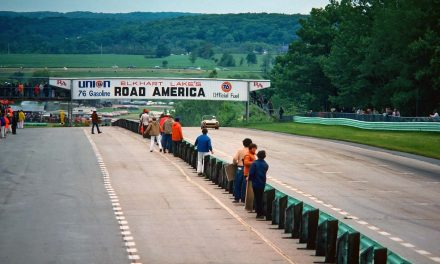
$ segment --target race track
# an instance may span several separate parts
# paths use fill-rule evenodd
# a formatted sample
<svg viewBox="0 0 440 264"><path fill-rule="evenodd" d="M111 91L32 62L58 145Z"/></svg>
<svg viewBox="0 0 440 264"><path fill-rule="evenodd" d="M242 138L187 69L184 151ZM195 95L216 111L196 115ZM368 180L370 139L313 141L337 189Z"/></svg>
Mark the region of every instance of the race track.
<svg viewBox="0 0 440 264"><path fill-rule="evenodd" d="M258 145L258 149L267 151L269 167L269 183L288 194L301 199L331 214L399 254L416 263L433 263L440 262L440 205L440 161L436 160L359 145L326 140L246 129L230 128L221 128L217 130L210 129L208 134L212 139L215 155L230 162L236 150L241 147L241 141L248 136ZM192 143L200 133L200 128L185 128L184 135Z"/></svg>

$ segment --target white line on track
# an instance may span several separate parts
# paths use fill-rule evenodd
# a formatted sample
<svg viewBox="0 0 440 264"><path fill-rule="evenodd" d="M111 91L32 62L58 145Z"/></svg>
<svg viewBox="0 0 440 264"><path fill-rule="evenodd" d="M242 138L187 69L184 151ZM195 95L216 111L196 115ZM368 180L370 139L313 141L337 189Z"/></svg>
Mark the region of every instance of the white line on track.
<svg viewBox="0 0 440 264"><path fill-rule="evenodd" d="M132 253L137 253L138 251L134 246L136 245L130 231L128 231L130 228L127 221L126 221L119 203L119 200L111 184L108 171L99 150L91 137L88 132L84 128L84 132L91 145L96 157L101 171L102 177L104 180L104 186L107 192L112 203L112 208L114 212L115 217L118 222L122 237L125 242L126 248L128 255L128 260L140 260L140 255L135 255ZM142 264L139 262L131 262L138 264Z"/></svg>

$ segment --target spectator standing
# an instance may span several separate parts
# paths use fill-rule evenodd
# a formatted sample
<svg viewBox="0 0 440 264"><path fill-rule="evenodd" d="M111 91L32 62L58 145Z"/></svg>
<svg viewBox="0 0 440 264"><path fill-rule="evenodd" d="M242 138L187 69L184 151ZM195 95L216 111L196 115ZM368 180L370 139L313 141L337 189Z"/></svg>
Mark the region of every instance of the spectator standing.
<svg viewBox="0 0 440 264"><path fill-rule="evenodd" d="M284 112L284 110L282 106L281 105L278 112L279 114L279 120L282 121Z"/></svg>
<svg viewBox="0 0 440 264"><path fill-rule="evenodd" d="M264 218L263 211L263 195L265 187L266 181L266 175L269 167L265 160L266 154L264 150L257 152L258 159L252 163L249 173L249 179L252 183L253 193L254 191L257 218Z"/></svg>
<svg viewBox="0 0 440 264"><path fill-rule="evenodd" d="M202 128L202 135L198 136L196 140L194 145L196 146L198 153L198 155L197 172L199 176L203 174L204 161L204 157L210 152L212 153L210 154L214 154L212 147L211 140L207 135L208 131L205 127L203 130Z"/></svg>
<svg viewBox="0 0 440 264"><path fill-rule="evenodd" d="M439 119L440 116L439 115L437 111L438 110L434 110L432 115L430 115L430 117L436 120Z"/></svg>
<svg viewBox="0 0 440 264"><path fill-rule="evenodd" d="M5 124L6 122L5 128L6 134L9 133L13 132L12 131L11 127L10 126L10 115L11 114L7 113L4 118L5 120Z"/></svg>
<svg viewBox="0 0 440 264"><path fill-rule="evenodd" d="M18 88L18 95L19 97L23 97L24 93L24 85L21 83L19 83Z"/></svg>
<svg viewBox="0 0 440 264"><path fill-rule="evenodd" d="M235 174L234 184L234 188L233 192L234 198L234 203L238 203L241 199L241 202L245 202L246 182L244 175L243 168L244 170L243 163L244 158L248 153L248 148L249 146L252 142L252 140L248 138L245 138L242 143L243 143L243 148L239 149L236 153L234 157L232 163L237 166L236 175Z"/></svg>
<svg viewBox="0 0 440 264"><path fill-rule="evenodd" d="M37 83L34 88L33 94L34 92L34 97L38 97L39 95L39 90L40 92L39 86Z"/></svg>
<svg viewBox="0 0 440 264"><path fill-rule="evenodd" d="M272 116L274 111L272 102L270 101L272 100L269 100L268 105L269 115Z"/></svg>
<svg viewBox="0 0 440 264"><path fill-rule="evenodd" d="M149 114L147 109L144 109L143 112L140 117L140 125L142 126L141 129L141 134L146 135L148 135L148 133L144 133L149 124Z"/></svg>
<svg viewBox="0 0 440 264"><path fill-rule="evenodd" d="M161 114L159 121L160 134L160 138L163 149L165 147L164 134L163 125L168 117L167 115Z"/></svg>
<svg viewBox="0 0 440 264"><path fill-rule="evenodd" d="M92 134L96 134L94 133L94 129L95 125L99 134L102 133L99 128L98 122L99 124L99 119L98 115L96 111L93 111L92 116L91 114L92 120Z"/></svg>
<svg viewBox="0 0 440 264"><path fill-rule="evenodd" d="M180 118L178 117L176 117L172 126L172 150L175 157L179 156L178 155L178 150L182 142L183 138L182 128L180 122Z"/></svg>
<svg viewBox="0 0 440 264"><path fill-rule="evenodd" d="M12 134L16 134L17 127L18 121L18 113L15 111L11 117L11 130Z"/></svg>
<svg viewBox="0 0 440 264"><path fill-rule="evenodd" d="M244 167L244 175L246 179L247 183L246 187L245 204L245 209L249 211L252 211L254 206L254 195L252 187L252 183L248 177L250 168L252 164L256 159L255 154L256 154L257 146L257 145L253 143L248 146L249 150L247 154L245 156L243 161Z"/></svg>
<svg viewBox="0 0 440 264"><path fill-rule="evenodd" d="M163 138L164 136L164 143L163 148L164 154L168 149L168 153L172 153L172 127L174 122L172 116L169 116L163 124L163 129L164 133Z"/></svg>
<svg viewBox="0 0 440 264"><path fill-rule="evenodd" d="M44 86L41 82L39 86L39 91L40 97L43 97L44 95Z"/></svg>
<svg viewBox="0 0 440 264"><path fill-rule="evenodd" d="M18 114L18 127L19 129L23 129L24 127L25 115L23 111L21 109Z"/></svg>
<svg viewBox="0 0 440 264"><path fill-rule="evenodd" d="M155 143L155 141L157 141L159 145L160 153L162 150L162 145L160 139L160 127L159 123L155 117L154 116L146 129L145 129L144 133L147 133L150 137L150 152L153 152Z"/></svg>
<svg viewBox="0 0 440 264"><path fill-rule="evenodd" d="M6 136L6 122L4 114L0 112L0 134L1 138L5 138Z"/></svg>
<svg viewBox="0 0 440 264"><path fill-rule="evenodd" d="M60 124L64 126L65 122L65 114L63 110L60 110Z"/></svg>

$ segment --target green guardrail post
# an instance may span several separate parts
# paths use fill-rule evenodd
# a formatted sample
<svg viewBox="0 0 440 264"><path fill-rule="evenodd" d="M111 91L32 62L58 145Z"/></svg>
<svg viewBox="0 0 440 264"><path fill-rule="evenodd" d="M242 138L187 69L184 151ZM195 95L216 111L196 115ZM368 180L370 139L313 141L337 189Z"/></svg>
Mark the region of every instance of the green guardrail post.
<svg viewBox="0 0 440 264"><path fill-rule="evenodd" d="M263 194L263 213L265 216L267 221L273 220L272 219L272 205L273 201L275 198L275 189L271 187L266 186L266 188Z"/></svg>
<svg viewBox="0 0 440 264"><path fill-rule="evenodd" d="M204 155L203 169L203 173L205 176L205 178L208 174L210 167L209 168L210 164L211 155L210 157L210 155L206 155L205 157Z"/></svg>
<svg viewBox="0 0 440 264"><path fill-rule="evenodd" d="M302 202L298 202L300 203L295 204L293 210L293 221L292 234L292 238L299 238L300 236L301 227L302 217L302 213L304 205L304 203Z"/></svg>
<svg viewBox="0 0 440 264"><path fill-rule="evenodd" d="M387 262L387 249L385 248L376 248L373 246L371 246L361 252L360 255L360 264L386 264Z"/></svg>
<svg viewBox="0 0 440 264"><path fill-rule="evenodd" d="M210 173L209 177L210 175L209 179L212 181L214 181L215 173L217 159L214 157L212 157L211 160L210 165L211 163L210 169Z"/></svg>
<svg viewBox="0 0 440 264"><path fill-rule="evenodd" d="M278 215L279 221L278 228L280 229L284 229L285 227L285 214L288 202L288 197L287 195L285 196L280 198L279 201L279 211Z"/></svg>
<svg viewBox="0 0 440 264"><path fill-rule="evenodd" d="M194 151L193 149L192 155L191 164L194 169L197 169L198 156L198 152L194 147Z"/></svg>
<svg viewBox="0 0 440 264"><path fill-rule="evenodd" d="M359 263L359 258L360 236L360 232L352 232L346 231L337 239L336 262L338 264L344 264Z"/></svg>
<svg viewBox="0 0 440 264"><path fill-rule="evenodd" d="M303 213L302 217L300 235L299 239L299 243L307 243L307 249L315 249L316 247L316 236L318 227L319 215L319 209L309 208L311 209L306 210Z"/></svg>
<svg viewBox="0 0 440 264"><path fill-rule="evenodd" d="M325 263L331 263L335 262L336 250L336 246L338 230L338 220L334 219L325 219L322 223L318 225L317 237L316 242L316 256L325 256Z"/></svg>

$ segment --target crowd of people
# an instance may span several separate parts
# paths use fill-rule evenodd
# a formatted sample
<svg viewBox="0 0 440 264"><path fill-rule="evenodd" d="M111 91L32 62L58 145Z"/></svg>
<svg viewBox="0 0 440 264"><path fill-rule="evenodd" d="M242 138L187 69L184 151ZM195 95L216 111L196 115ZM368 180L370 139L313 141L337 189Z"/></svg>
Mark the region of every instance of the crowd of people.
<svg viewBox="0 0 440 264"><path fill-rule="evenodd" d="M25 117L26 119L24 112L21 110L15 111L14 112L10 106L2 106L0 110L0 141L5 140L8 135L9 134L14 135L17 133L17 129L23 129L24 127Z"/></svg>
<svg viewBox="0 0 440 264"><path fill-rule="evenodd" d="M245 209L249 211L255 210L257 219L263 218L263 195L266 182L266 175L269 167L265 160L267 153L263 150L257 152L257 145L253 143L250 138L243 139L243 147L236 152L231 163L236 166L236 168L233 191L234 203L244 203ZM159 152L168 153L172 154L177 157L179 147L183 140L183 135L182 128L179 117L175 117L163 114L158 118L149 115L149 110L145 109L139 118L139 132L145 137L150 137L150 152L155 151L155 146L159 146ZM203 128L200 135L196 138L194 144L197 151L197 171L198 175L203 175L204 161L205 155L214 154L211 138L208 135L208 130Z"/></svg>
<svg viewBox="0 0 440 264"><path fill-rule="evenodd" d="M1 85L0 96L19 97L27 97L42 98L46 98L55 97L55 90L50 87L47 82L37 83L33 85L30 83L24 83L18 82L20 83L6 83Z"/></svg>

